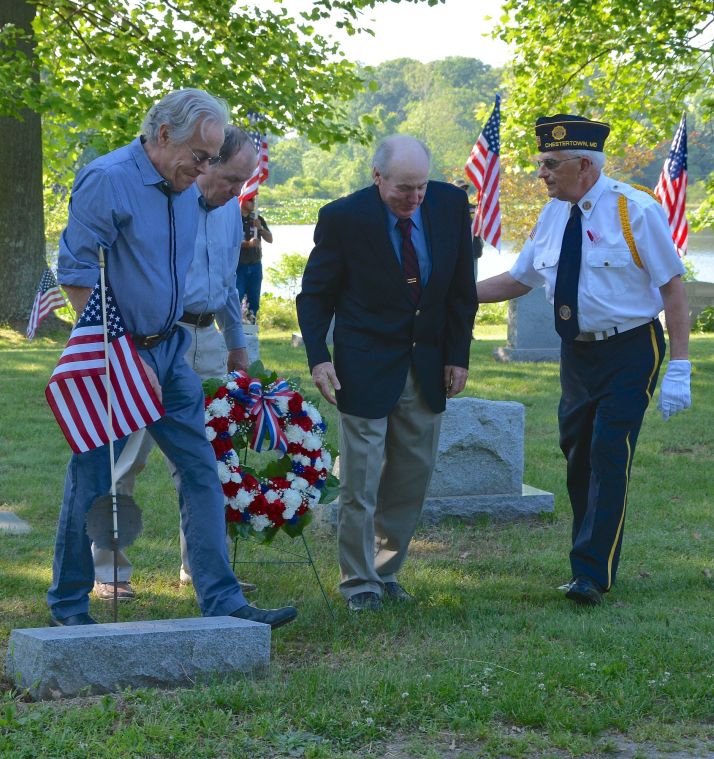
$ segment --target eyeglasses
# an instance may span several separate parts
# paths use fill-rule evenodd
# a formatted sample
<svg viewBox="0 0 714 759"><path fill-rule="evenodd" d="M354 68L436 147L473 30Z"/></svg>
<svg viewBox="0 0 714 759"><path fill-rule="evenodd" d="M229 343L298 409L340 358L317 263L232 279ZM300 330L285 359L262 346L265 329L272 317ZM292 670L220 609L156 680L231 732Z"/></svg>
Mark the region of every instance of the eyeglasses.
<svg viewBox="0 0 714 759"><path fill-rule="evenodd" d="M189 147L189 150L193 157L194 161L197 165L204 163L208 163L209 166L214 166L218 164L221 159L221 155L200 157Z"/></svg>
<svg viewBox="0 0 714 759"><path fill-rule="evenodd" d="M536 164L538 169L545 167L547 170L552 171L557 170L557 169L561 163L573 160L580 160L581 156L577 156L559 160L550 158L540 160L536 160Z"/></svg>

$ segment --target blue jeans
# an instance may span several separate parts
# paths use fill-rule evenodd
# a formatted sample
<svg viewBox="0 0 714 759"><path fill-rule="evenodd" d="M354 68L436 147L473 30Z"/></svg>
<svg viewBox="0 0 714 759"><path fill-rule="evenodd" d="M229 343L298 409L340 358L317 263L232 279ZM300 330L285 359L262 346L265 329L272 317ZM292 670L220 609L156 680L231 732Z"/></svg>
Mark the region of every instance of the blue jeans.
<svg viewBox="0 0 714 759"><path fill-rule="evenodd" d="M147 429L176 470L174 477L179 494L179 505L198 602L203 616L227 616L247 604L229 563L225 537L224 500L212 447L205 437L204 420L204 397L200 379L189 367L184 357L191 340L187 330L179 329L173 336L153 349L139 351L140 355L155 371L162 387L165 416ZM85 516L96 498L109 492L111 484L109 446L105 445L83 454L72 454L68 467L55 547L52 584L48 592L48 603L54 617L60 619L89 611L89 592L94 584L94 568L90 544L85 528ZM125 439L115 442L115 458L121 453L125 443Z"/></svg>
<svg viewBox="0 0 714 759"><path fill-rule="evenodd" d="M239 264L236 273L236 287L238 291L241 302L244 296L247 297L248 307L256 316L259 308L262 279L263 275L262 270L262 262L250 264Z"/></svg>

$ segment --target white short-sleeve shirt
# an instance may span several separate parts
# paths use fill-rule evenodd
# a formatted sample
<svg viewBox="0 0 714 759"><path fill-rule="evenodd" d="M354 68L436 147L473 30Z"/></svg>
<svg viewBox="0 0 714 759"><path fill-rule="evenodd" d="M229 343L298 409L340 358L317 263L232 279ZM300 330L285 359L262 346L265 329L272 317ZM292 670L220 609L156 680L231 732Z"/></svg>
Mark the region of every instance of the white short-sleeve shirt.
<svg viewBox="0 0 714 759"><path fill-rule="evenodd" d="M663 308L659 287L686 271L674 247L666 215L658 202L646 193L601 174L597 181L578 203L582 214L582 259L578 292L578 322L582 331L605 330L633 319L656 317ZM548 301L553 302L561 244L571 207L570 202L553 199L545 206L530 237L510 271L511 276L528 287L535 288L544 284ZM619 195L626 196L629 221L642 268L637 266L623 233L618 207Z"/></svg>

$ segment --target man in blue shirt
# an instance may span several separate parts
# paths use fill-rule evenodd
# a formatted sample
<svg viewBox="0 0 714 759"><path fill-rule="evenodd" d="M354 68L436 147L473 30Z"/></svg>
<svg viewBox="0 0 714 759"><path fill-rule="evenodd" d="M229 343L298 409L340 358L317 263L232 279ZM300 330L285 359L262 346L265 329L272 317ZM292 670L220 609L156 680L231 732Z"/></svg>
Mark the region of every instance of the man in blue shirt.
<svg viewBox="0 0 714 759"><path fill-rule="evenodd" d="M186 361L202 380L223 376L228 371L247 369L249 363L242 326L241 306L234 275L238 259L242 234L240 207L236 199L244 182L250 177L256 165L257 153L249 134L230 124L225 130L224 142L219 152L221 161L200 175L190 190L198 207L198 228L193 259L187 275L184 299L184 311L178 323L190 333L191 343L186 354ZM136 478L145 466L155 441L144 428L131 435L115 467L118 493L133 496ZM93 546L95 573L94 593L104 600L112 600L114 592L113 551ZM132 564L121 550L118 555L117 594L119 600L131 600L135 594L131 584ZM182 564L180 577L183 584L192 582L190 567L183 530L180 534ZM255 590L255 585L241 583L242 591Z"/></svg>
<svg viewBox="0 0 714 759"><path fill-rule="evenodd" d="M98 245L106 251L108 277L118 305L150 379L167 413L149 431L175 467L180 489L179 503L199 605L204 616L228 615L278 626L293 620L298 612L292 607L265 611L248 606L229 564L225 541L224 502L213 453L204 432L204 399L200 380L184 359L191 337L175 324L183 314L185 278L194 255L199 210L194 192L186 192L208 166L217 163L227 121L226 105L199 90L188 89L170 93L149 110L142 127L143 134L128 145L95 160L78 173L71 196L68 223L60 242L58 277L77 312L81 312L98 277ZM87 609L95 575L90 545L85 528L85 515L97 497L105 495L110 489L110 467L108 445L71 456L56 539L52 584L47 595L54 626L95 624ZM123 440L116 443L119 453L123 447Z"/></svg>

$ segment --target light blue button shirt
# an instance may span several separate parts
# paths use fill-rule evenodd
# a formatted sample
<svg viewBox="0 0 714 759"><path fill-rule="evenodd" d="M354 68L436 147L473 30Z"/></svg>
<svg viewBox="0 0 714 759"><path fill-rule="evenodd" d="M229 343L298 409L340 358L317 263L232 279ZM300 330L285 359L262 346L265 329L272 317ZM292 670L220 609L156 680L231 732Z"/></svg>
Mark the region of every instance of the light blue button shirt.
<svg viewBox="0 0 714 759"><path fill-rule="evenodd" d="M98 280L98 245L106 250L107 274L129 333L151 335L164 332L176 322L183 312L185 278L194 254L199 207L193 190L166 194L160 187L168 185L150 161L139 137L129 144L93 161L77 174L70 199L68 224L60 240L58 264L58 279L61 284L92 288Z"/></svg>
<svg viewBox="0 0 714 759"><path fill-rule="evenodd" d="M415 249L420 269L422 287L425 287L431 274L432 266L430 251L423 223L421 208L417 209L411 217L413 225L411 232L411 239ZM388 219L388 232L398 260L401 266L402 235L397 227L398 217L385 205Z"/></svg>
<svg viewBox="0 0 714 759"><path fill-rule="evenodd" d="M235 198L220 207L209 207L200 192L198 185L194 184L192 191L199 207L198 231L196 238L194 256L186 278L186 290L184 298L184 310L193 314L215 313L225 339L228 350L246 347L246 342L242 326L242 316L235 275L239 257L242 234L242 222L239 203Z"/></svg>

